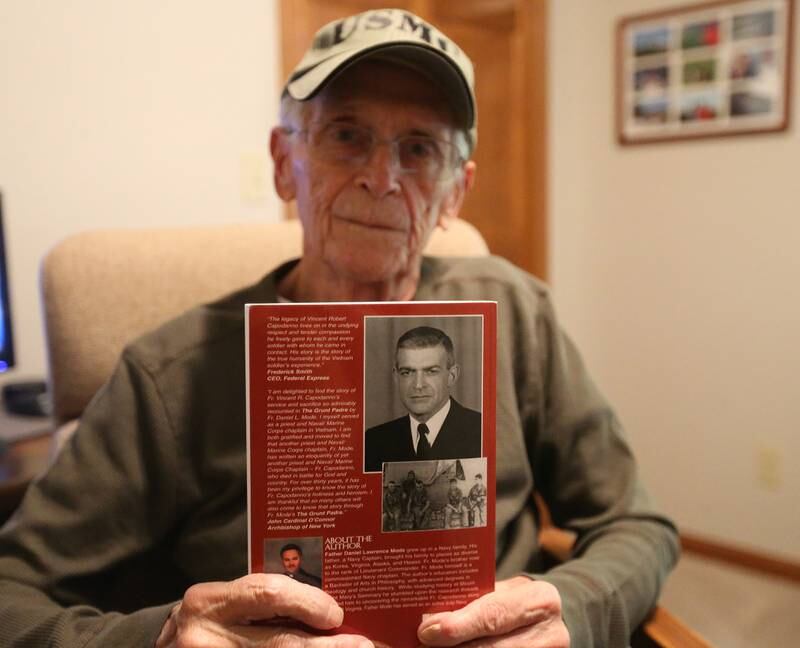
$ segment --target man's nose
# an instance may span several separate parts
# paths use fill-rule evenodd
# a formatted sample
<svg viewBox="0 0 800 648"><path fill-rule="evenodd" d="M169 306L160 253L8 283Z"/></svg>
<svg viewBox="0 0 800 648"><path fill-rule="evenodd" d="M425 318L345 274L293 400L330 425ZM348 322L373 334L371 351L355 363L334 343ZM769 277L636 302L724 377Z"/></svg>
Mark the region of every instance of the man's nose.
<svg viewBox="0 0 800 648"><path fill-rule="evenodd" d="M358 184L369 191L373 196L378 198L400 191L399 181L400 171L395 155L393 143L384 141L375 143L371 152L359 171Z"/></svg>
<svg viewBox="0 0 800 648"><path fill-rule="evenodd" d="M415 379L414 384L415 388L419 389L423 387L424 385L424 377L422 373L423 372L416 372L415 375Z"/></svg>

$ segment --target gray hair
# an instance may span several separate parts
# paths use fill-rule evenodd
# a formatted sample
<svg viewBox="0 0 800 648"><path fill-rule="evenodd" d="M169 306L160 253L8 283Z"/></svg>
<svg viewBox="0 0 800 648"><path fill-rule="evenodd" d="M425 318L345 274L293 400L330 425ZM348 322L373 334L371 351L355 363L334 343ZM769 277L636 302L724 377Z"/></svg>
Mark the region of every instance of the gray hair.
<svg viewBox="0 0 800 648"><path fill-rule="evenodd" d="M292 97L285 91L281 97L280 104L279 121L282 128L292 131L301 130L306 126L308 107L308 103L297 100Z"/></svg>
<svg viewBox="0 0 800 648"><path fill-rule="evenodd" d="M396 349L396 354L402 349L412 349L433 348L439 346L444 348L446 355L448 369L455 364L455 357L454 346L450 337L443 331L437 328L426 326L420 326L409 330L402 334L397 342Z"/></svg>

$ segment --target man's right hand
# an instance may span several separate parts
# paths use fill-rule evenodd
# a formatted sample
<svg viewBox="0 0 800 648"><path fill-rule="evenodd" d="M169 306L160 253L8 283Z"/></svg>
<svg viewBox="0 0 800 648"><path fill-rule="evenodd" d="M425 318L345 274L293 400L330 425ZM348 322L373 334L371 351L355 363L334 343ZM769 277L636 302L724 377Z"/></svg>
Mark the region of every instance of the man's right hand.
<svg viewBox="0 0 800 648"><path fill-rule="evenodd" d="M374 648L373 643L364 637L353 635L318 636L297 628L298 623L320 631L338 628L343 621L343 611L331 596L318 588L298 582L281 574L252 574L230 582L213 582L197 584L187 590L182 601L174 607L156 642L156 648L185 648L214 646L221 648L237 648L243 645L263 647L302 648ZM286 619L288 625L280 625L281 619Z"/></svg>

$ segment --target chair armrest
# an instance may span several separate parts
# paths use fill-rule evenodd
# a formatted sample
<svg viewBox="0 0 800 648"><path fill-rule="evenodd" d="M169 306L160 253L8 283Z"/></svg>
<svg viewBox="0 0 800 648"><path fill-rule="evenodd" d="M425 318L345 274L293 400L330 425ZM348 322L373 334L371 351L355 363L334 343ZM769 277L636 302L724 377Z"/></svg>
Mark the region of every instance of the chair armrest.
<svg viewBox="0 0 800 648"><path fill-rule="evenodd" d="M631 648L714 648L681 621L662 607L656 605L645 620L636 630L631 638ZM539 495L535 493L534 498L540 516L539 544L545 551L560 562L568 560L575 540L575 534L554 526L547 506Z"/></svg>
<svg viewBox="0 0 800 648"><path fill-rule="evenodd" d="M651 612L647 618L636 631L631 639L631 648L713 648L713 646L692 630L676 617L660 606L656 606Z"/></svg>

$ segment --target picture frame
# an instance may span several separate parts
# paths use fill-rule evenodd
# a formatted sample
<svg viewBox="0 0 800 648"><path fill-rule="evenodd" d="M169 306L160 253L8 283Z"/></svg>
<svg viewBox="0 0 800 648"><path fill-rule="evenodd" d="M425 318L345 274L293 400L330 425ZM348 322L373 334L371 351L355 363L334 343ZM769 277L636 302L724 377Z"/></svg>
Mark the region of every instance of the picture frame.
<svg viewBox="0 0 800 648"><path fill-rule="evenodd" d="M628 145L721 136L784 131L789 127L790 115L794 0L718 0L710 2L624 17L617 24L616 126L619 144Z"/></svg>

